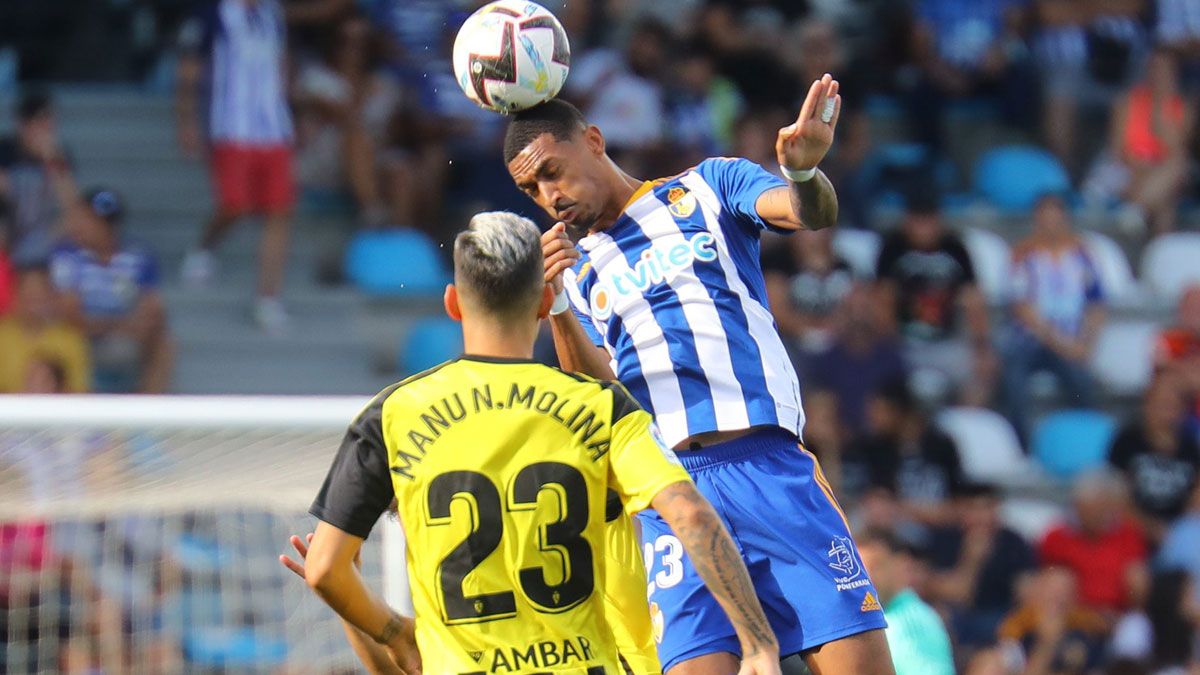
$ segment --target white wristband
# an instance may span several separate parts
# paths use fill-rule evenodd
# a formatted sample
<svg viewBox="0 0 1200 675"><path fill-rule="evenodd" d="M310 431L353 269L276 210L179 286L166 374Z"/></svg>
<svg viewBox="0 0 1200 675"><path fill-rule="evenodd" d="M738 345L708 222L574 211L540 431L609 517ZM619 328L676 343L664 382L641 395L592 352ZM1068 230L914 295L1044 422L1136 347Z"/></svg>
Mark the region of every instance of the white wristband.
<svg viewBox="0 0 1200 675"><path fill-rule="evenodd" d="M780 163L780 169L784 177L793 182L798 183L803 183L812 179L816 174L818 168L814 167L804 170L792 170Z"/></svg>
<svg viewBox="0 0 1200 675"><path fill-rule="evenodd" d="M549 311L549 315L558 315L564 313L571 307L565 289L559 291L555 298L553 303Z"/></svg>

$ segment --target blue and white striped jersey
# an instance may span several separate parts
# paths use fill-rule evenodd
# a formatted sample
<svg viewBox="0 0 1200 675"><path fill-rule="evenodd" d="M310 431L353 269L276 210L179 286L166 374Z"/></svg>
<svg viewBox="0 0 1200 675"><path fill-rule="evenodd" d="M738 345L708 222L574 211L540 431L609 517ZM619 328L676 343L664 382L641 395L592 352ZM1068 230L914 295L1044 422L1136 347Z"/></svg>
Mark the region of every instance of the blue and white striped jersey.
<svg viewBox="0 0 1200 675"><path fill-rule="evenodd" d="M804 421L797 378L769 310L760 261L759 234L769 226L756 214L755 203L761 193L786 183L745 159L708 159L681 175L642 186L613 226L579 241L582 259L564 278L573 309L595 344L612 354L616 375L642 405L653 413L669 447L697 433L777 425L799 436Z"/></svg>
<svg viewBox="0 0 1200 675"><path fill-rule="evenodd" d="M285 73L286 31L282 5L276 0L211 0L196 18L184 25L180 40L182 48L205 59L208 68L206 116L210 141L248 145L273 145L290 143L294 131L287 100Z"/></svg>

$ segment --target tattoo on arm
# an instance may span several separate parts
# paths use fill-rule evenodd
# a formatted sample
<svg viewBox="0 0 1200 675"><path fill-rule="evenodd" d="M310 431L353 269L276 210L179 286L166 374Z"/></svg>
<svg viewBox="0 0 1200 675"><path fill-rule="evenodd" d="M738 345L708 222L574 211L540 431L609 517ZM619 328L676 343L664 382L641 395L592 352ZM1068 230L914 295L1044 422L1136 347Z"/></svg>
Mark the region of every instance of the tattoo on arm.
<svg viewBox="0 0 1200 675"><path fill-rule="evenodd" d="M378 644L385 645L391 642L401 631L403 627L403 623L401 617L393 611L390 617L378 636L373 636L373 638Z"/></svg>
<svg viewBox="0 0 1200 675"><path fill-rule="evenodd" d="M680 483L667 487L660 496L665 504L680 503L680 508L693 515L676 526L676 533L705 584L724 608L743 643L744 656L753 656L765 649L778 649L776 638L763 612L742 559L724 525L711 506L690 483ZM667 508L658 510L669 512L674 510Z"/></svg>
<svg viewBox="0 0 1200 675"><path fill-rule="evenodd" d="M833 226L837 223L839 207L836 192L829 180L822 171L818 170L816 174L811 180L801 183L790 183L789 195L793 214L798 215L806 230L818 230Z"/></svg>

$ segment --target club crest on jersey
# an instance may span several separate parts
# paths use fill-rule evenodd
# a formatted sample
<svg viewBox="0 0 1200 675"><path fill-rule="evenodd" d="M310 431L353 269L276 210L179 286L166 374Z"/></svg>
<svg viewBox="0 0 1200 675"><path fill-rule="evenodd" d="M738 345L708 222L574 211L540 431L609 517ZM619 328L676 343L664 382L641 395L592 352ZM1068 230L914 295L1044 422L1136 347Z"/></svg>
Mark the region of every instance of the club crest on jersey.
<svg viewBox="0 0 1200 675"><path fill-rule="evenodd" d="M636 262L629 269L599 276L589 293L589 303L593 317L602 321L607 319L613 314L615 305L620 298L635 295L640 295L655 285L673 280L677 275L697 262L711 262L717 260L716 239L711 233L701 232L690 239L668 245L652 246L644 251Z"/></svg>
<svg viewBox="0 0 1200 675"><path fill-rule="evenodd" d="M668 190L667 196L668 204L668 209L675 217L682 218L687 218L693 213L696 207L696 200L695 196L684 188L680 187L673 187Z"/></svg>

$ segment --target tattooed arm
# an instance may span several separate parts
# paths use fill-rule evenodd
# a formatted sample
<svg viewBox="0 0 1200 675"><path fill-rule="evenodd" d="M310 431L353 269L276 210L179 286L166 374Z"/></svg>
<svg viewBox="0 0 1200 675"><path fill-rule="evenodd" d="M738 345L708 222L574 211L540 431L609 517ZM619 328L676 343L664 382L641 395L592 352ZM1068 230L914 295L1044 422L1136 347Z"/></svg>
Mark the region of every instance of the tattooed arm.
<svg viewBox="0 0 1200 675"><path fill-rule="evenodd" d="M756 208L759 216L776 228L787 230L819 230L835 225L838 219L839 207L837 195L832 184L820 169L811 180L799 183L789 181L788 187L777 187L766 191L757 199Z"/></svg>
<svg viewBox="0 0 1200 675"><path fill-rule="evenodd" d="M780 673L778 644L761 607L742 559L721 520L709 503L690 482L679 482L666 487L652 501L652 506L671 527L680 540L698 573L710 591L726 612L738 636L743 654L743 662L740 675L776 675Z"/></svg>

